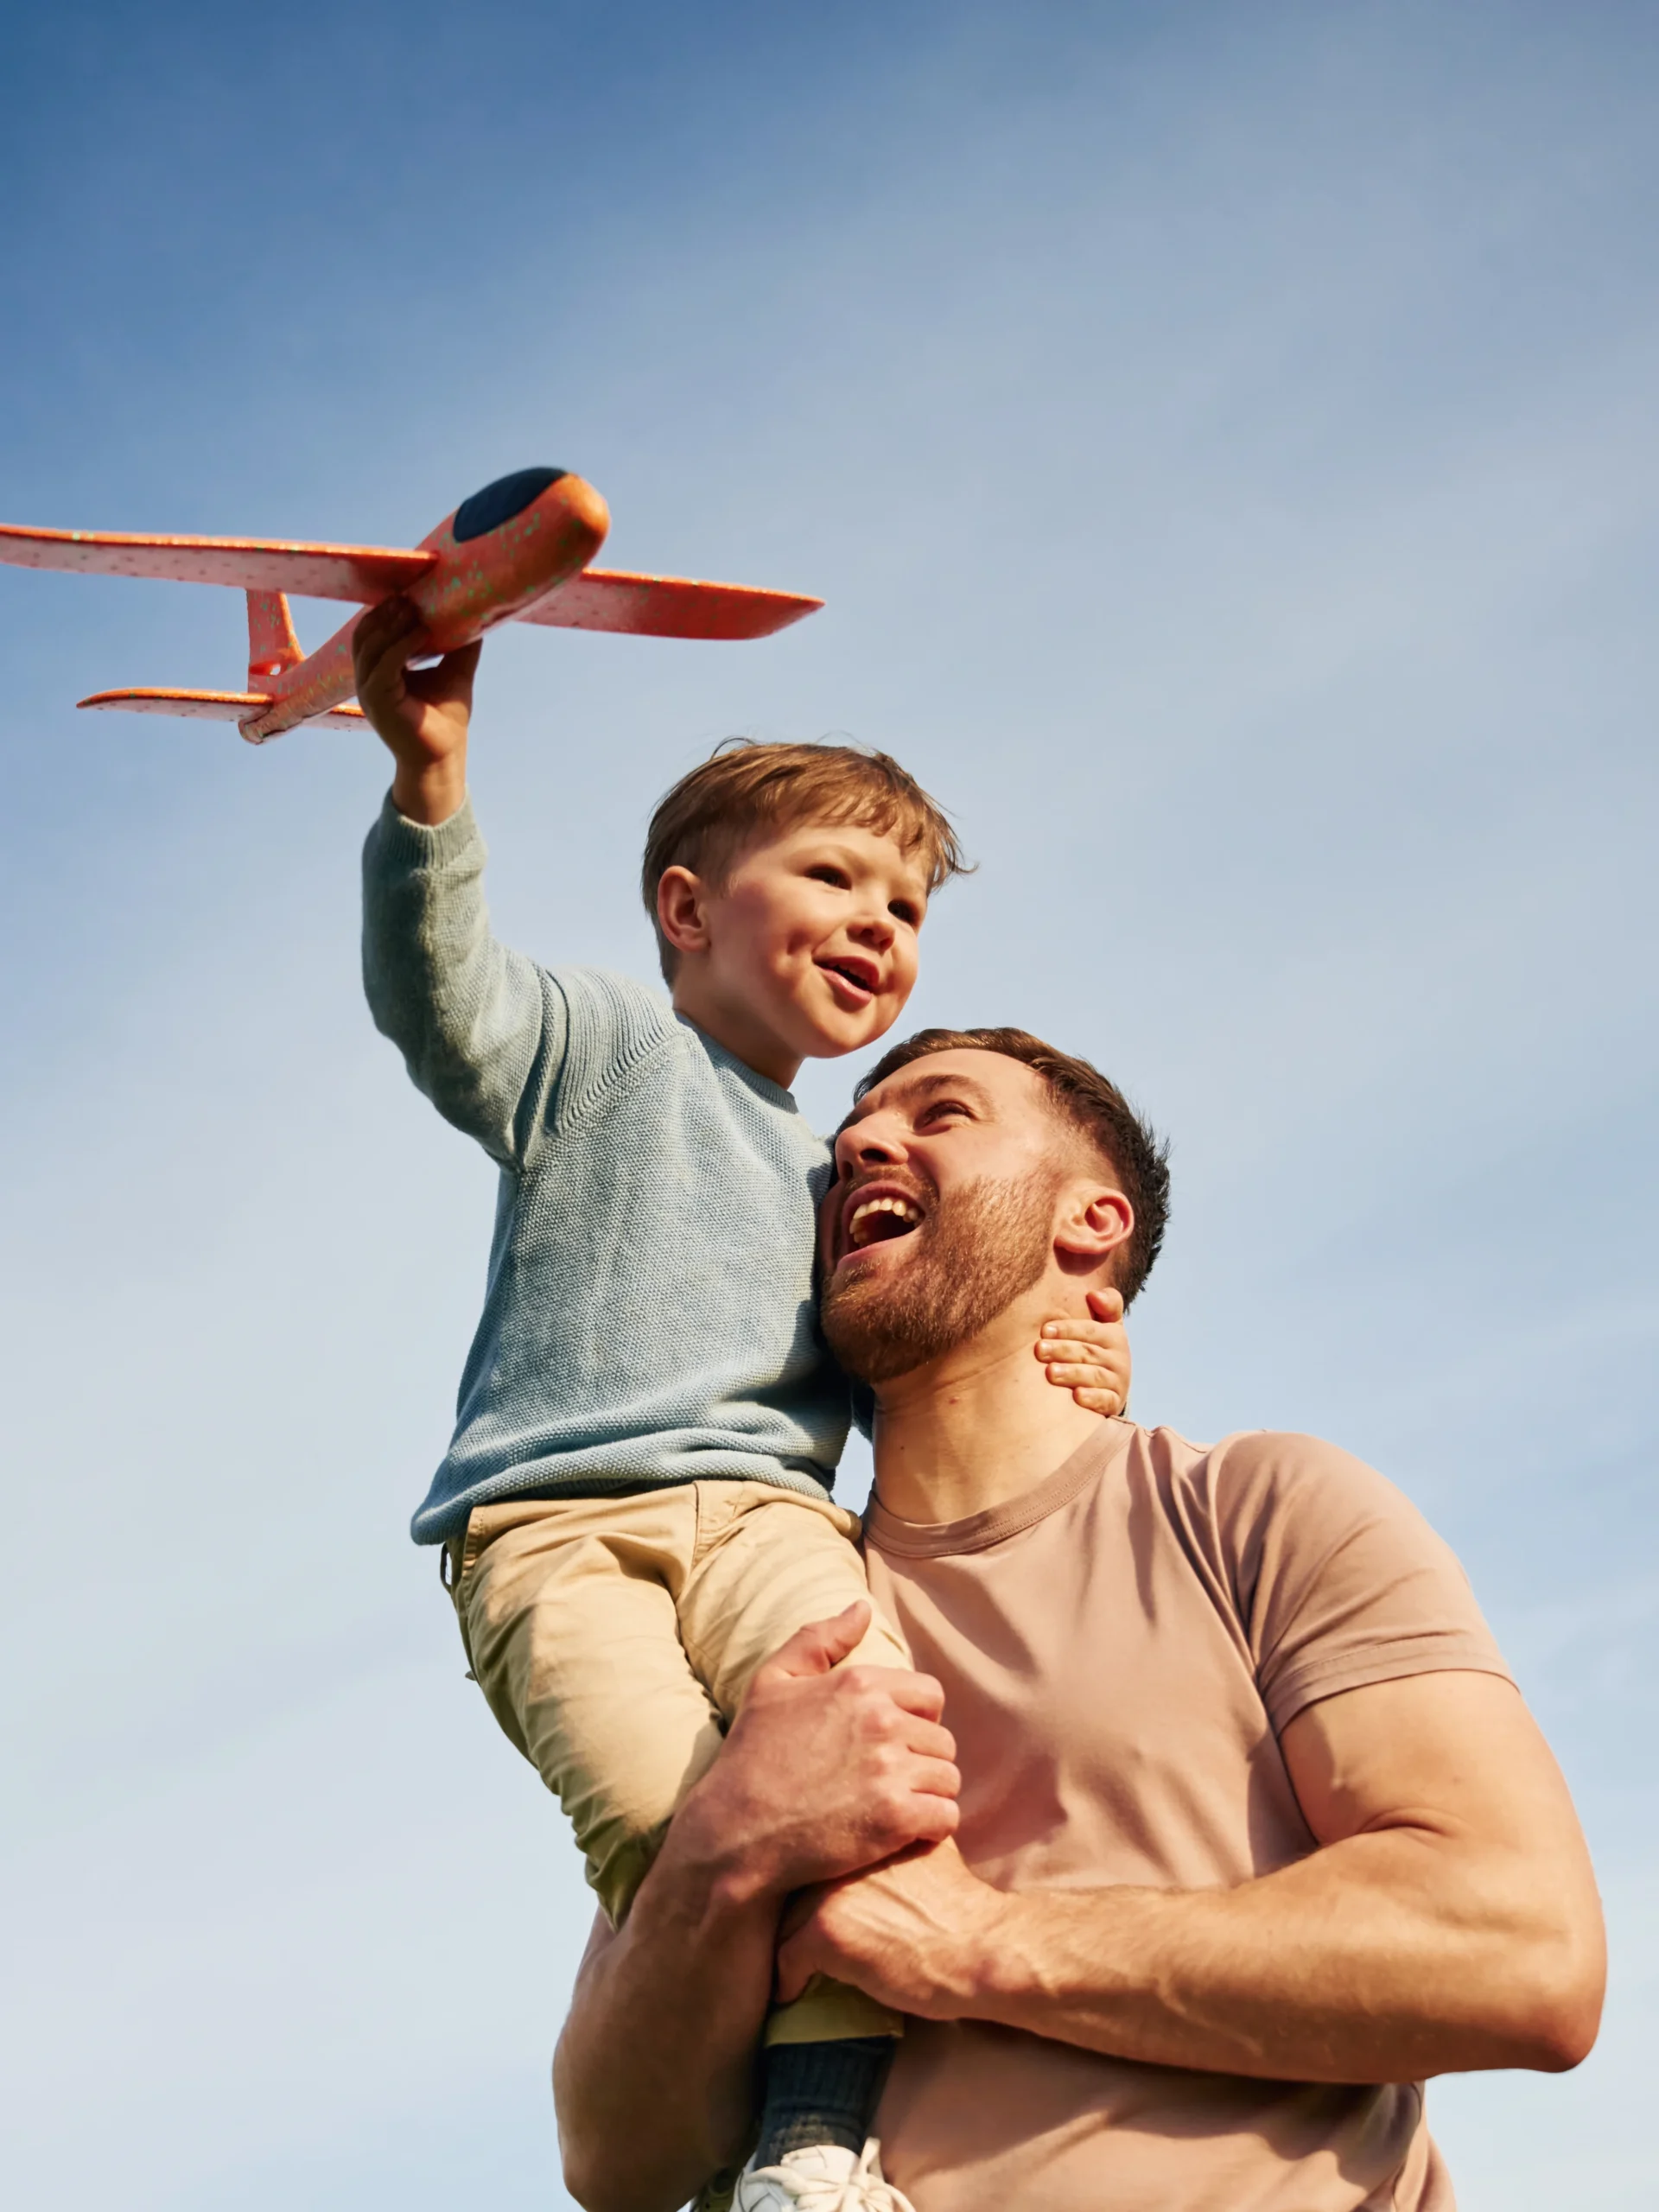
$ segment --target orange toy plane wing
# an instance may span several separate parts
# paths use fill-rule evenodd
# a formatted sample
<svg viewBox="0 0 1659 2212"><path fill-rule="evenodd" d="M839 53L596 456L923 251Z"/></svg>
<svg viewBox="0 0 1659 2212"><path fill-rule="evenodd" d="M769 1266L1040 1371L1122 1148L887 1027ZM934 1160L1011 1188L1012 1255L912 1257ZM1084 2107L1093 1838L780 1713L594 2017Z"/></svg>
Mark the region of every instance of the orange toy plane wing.
<svg viewBox="0 0 1659 2212"><path fill-rule="evenodd" d="M270 694L141 688L99 692L77 702L79 708L160 714L178 717L244 722L273 703ZM342 704L308 719L308 726L353 728L364 726L366 719L360 707Z"/></svg>
<svg viewBox="0 0 1659 2212"><path fill-rule="evenodd" d="M137 687L100 692L81 702L84 707L236 721L248 741L259 745L301 724L360 728L364 717L351 705L356 613L311 654L302 653L287 602L289 594L372 605L406 592L431 652L444 652L471 643L503 621L685 639L735 640L766 638L816 611L822 601L794 593L590 568L609 528L609 511L597 490L568 470L537 466L499 478L467 498L413 549L232 537L54 530L0 524L0 564L238 588L247 594L249 645L245 692Z"/></svg>
<svg viewBox="0 0 1659 2212"><path fill-rule="evenodd" d="M432 550L190 536L56 531L0 524L0 562L35 569L203 583L371 605L403 588L432 569L439 556ZM771 635L822 607L817 598L767 589L625 572L588 569L559 586L516 618L540 625L675 638L736 641Z"/></svg>
<svg viewBox="0 0 1659 2212"><path fill-rule="evenodd" d="M406 587L435 566L438 556L429 550L236 538L59 531L0 524L0 562L23 567L213 584L371 605Z"/></svg>
<svg viewBox="0 0 1659 2212"><path fill-rule="evenodd" d="M517 620L546 626L684 639L735 641L769 636L819 608L821 599L767 589L588 569L560 585L518 616Z"/></svg>

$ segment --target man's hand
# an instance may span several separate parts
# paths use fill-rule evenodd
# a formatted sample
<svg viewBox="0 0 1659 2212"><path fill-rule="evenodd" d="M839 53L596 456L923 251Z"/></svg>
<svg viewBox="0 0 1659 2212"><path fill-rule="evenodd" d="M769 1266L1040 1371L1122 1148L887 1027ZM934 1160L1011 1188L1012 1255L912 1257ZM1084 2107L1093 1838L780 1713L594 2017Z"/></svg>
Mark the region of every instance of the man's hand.
<svg viewBox="0 0 1659 2212"><path fill-rule="evenodd" d="M790 1914L777 1963L777 1997L785 2003L799 1995L814 1972L854 1986L893 2009L918 2018L949 2018L969 2011L980 1981L980 1956L991 1942L1004 1898L968 1868L953 1840L918 1847L885 1866L823 1887L799 1900Z"/></svg>
<svg viewBox="0 0 1659 2212"><path fill-rule="evenodd" d="M724 1746L681 1807L620 1929L595 1929L555 2059L554 2086L568 2190L590 2212L626 2212L683 2204L712 2171L741 2157L752 2121L756 2050L772 1990L779 1911L790 1891L837 1878L955 1830L958 1782L952 1739L938 1721L944 1693L932 1678L891 1669L837 1666L862 1640L870 1608L861 1601L836 1619L800 1631L758 1671Z"/></svg>
<svg viewBox="0 0 1659 2212"><path fill-rule="evenodd" d="M1067 1317L1046 1322L1034 1354L1046 1364L1046 1380L1054 1386L1070 1390L1079 1406L1108 1417L1120 1414L1127 1408L1131 1376L1130 1349L1123 1322L1124 1301L1116 1289L1100 1289L1087 1294L1092 1320Z"/></svg>
<svg viewBox="0 0 1659 2212"><path fill-rule="evenodd" d="M939 1722L944 1697L932 1677L890 1668L838 1665L861 1641L871 1617L868 1602L860 1600L833 1620L802 1629L755 1673L719 1761L678 1813L671 1832L681 1851L716 1850L729 1869L726 1879L748 1894L776 1897L871 1866L918 1842L936 1842L955 1833L960 1784L953 1738Z"/></svg>
<svg viewBox="0 0 1659 2212"><path fill-rule="evenodd" d="M396 595L365 612L353 633L353 659L358 703L397 761L391 797L399 811L410 820L434 826L457 812L465 798L467 745L474 680L482 645L479 641L448 654L431 669L411 672L407 663L427 649L420 615L410 600Z"/></svg>

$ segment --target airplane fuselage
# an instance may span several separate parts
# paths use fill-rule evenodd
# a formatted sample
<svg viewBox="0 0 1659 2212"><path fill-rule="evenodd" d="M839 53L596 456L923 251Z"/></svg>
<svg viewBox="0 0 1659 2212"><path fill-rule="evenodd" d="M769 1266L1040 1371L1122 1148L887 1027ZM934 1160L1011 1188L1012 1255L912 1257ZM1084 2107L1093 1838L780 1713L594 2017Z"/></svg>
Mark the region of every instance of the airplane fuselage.
<svg viewBox="0 0 1659 2212"><path fill-rule="evenodd" d="M451 652L522 611L590 563L609 530L609 512L602 496L578 476L543 467L501 479L465 501L420 543L434 556L432 565L403 588L422 615L431 651ZM316 652L289 664L250 669L250 683L269 695L271 703L240 723L243 737L259 744L347 701L355 691L352 644L359 615L354 615Z"/></svg>

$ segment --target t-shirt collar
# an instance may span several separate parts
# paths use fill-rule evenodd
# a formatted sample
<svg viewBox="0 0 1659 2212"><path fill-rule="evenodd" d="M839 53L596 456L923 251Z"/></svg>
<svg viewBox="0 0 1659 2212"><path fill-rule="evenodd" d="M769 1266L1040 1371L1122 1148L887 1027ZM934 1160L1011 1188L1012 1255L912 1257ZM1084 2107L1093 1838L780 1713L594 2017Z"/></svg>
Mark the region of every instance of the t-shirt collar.
<svg viewBox="0 0 1659 2212"><path fill-rule="evenodd" d="M873 1496L863 1515L864 1540L887 1555L916 1558L982 1551L1029 1528L1069 1503L1127 1452L1135 1425L1123 1418L1102 1420L1099 1434L1090 1436L1048 1477L1028 1491L976 1514L943 1523L915 1523L892 1514Z"/></svg>

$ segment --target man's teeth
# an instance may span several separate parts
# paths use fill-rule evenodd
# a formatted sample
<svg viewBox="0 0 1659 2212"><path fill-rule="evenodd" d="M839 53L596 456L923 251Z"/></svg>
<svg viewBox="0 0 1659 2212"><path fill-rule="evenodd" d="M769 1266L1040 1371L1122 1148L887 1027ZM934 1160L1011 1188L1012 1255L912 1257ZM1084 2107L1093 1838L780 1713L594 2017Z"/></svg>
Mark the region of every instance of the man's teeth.
<svg viewBox="0 0 1659 2212"><path fill-rule="evenodd" d="M897 1196L880 1196L864 1201L854 1210L849 1226L849 1241L854 1249L861 1249L876 1237L880 1216L893 1216L906 1230L918 1224L923 1218L921 1210L907 1198Z"/></svg>

